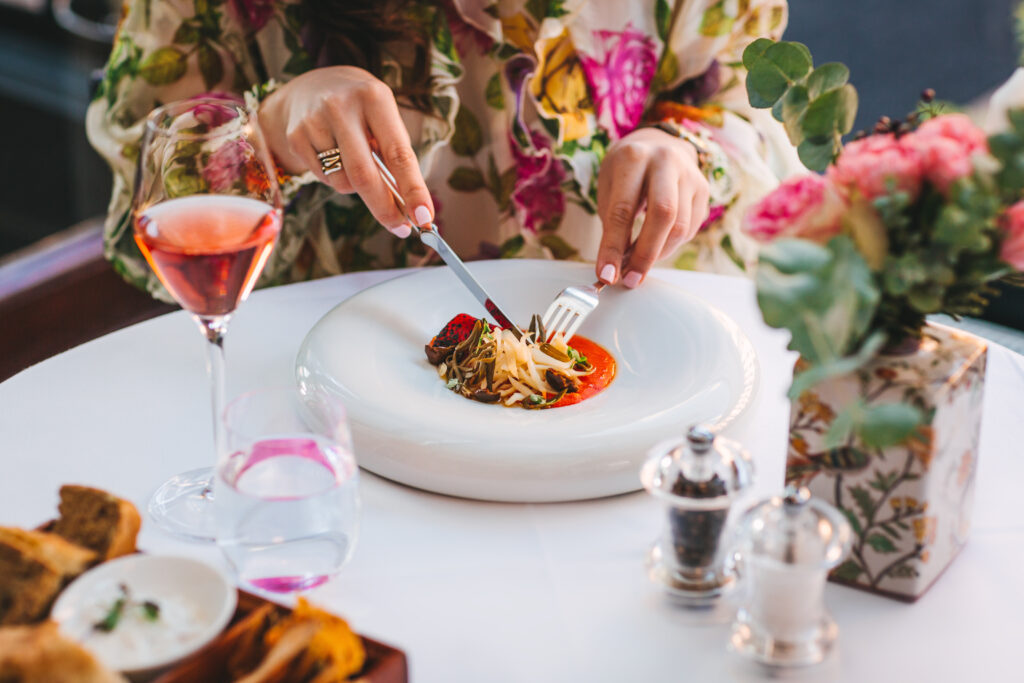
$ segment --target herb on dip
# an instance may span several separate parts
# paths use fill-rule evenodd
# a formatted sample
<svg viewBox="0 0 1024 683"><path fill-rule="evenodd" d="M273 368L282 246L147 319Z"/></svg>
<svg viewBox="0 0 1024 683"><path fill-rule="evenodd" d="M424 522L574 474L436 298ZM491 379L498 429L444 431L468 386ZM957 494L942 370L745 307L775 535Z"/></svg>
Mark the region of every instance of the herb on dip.
<svg viewBox="0 0 1024 683"><path fill-rule="evenodd" d="M151 600L147 600L140 603L134 603L131 599L130 592L126 584L122 583L118 585L119 594L103 618L93 624L93 630L108 633L113 632L121 620L126 610L136 607L140 609L144 618L149 621L155 621L159 618L160 610L159 604Z"/></svg>

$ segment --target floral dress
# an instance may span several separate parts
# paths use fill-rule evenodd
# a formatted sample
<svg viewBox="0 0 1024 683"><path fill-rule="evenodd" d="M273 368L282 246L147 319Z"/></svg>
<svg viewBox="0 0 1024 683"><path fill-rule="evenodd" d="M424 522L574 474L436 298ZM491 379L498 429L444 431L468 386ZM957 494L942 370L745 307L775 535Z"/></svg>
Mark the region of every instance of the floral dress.
<svg viewBox="0 0 1024 683"><path fill-rule="evenodd" d="M408 2L405 7L429 41L429 93L421 106L402 109L446 238L464 258L524 257L593 260L600 240L602 223L596 214L596 178L607 147L646 121L673 119L708 142L712 153L705 169L712 187L711 215L696 239L660 264L734 272L753 256L753 247L738 229L743 210L800 167L782 129L769 113L748 107L740 58L744 47L758 37L780 38L787 20L786 0L451 0ZM272 81L280 83L318 65L316 52L306 41L305 10L300 0L128 0L101 86L86 118L90 141L114 168L115 184L105 231L106 255L125 278L161 297L164 293L135 246L129 216L133 172L145 115L159 104L210 92L244 93ZM425 264L432 256L415 238L399 241L378 224L356 195L339 195L322 183L288 184L284 227L261 283L289 282L355 270ZM410 73L408 50L384 44L381 73L374 74L395 88Z"/></svg>

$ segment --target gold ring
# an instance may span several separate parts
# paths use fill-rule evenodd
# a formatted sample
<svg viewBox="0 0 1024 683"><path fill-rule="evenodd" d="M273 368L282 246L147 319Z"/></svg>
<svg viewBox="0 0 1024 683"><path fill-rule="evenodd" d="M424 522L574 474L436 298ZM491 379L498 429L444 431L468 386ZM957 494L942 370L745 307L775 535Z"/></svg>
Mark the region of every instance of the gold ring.
<svg viewBox="0 0 1024 683"><path fill-rule="evenodd" d="M325 176L343 170L341 159L341 151L336 147L318 153L317 156L321 163L322 171Z"/></svg>

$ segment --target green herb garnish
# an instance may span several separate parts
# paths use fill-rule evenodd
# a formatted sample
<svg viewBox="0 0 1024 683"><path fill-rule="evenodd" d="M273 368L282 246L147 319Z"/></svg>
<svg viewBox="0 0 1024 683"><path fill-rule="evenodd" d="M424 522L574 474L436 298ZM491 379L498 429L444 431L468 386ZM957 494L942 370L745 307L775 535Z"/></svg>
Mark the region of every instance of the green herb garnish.
<svg viewBox="0 0 1024 683"><path fill-rule="evenodd" d="M111 607L103 619L93 624L93 630L109 633L115 629L123 615L126 604L128 601L129 593L126 585L120 584L119 586L120 594Z"/></svg>
<svg viewBox="0 0 1024 683"><path fill-rule="evenodd" d="M159 618L160 608L158 604L152 601L147 600L140 604L145 618L150 621L155 621Z"/></svg>

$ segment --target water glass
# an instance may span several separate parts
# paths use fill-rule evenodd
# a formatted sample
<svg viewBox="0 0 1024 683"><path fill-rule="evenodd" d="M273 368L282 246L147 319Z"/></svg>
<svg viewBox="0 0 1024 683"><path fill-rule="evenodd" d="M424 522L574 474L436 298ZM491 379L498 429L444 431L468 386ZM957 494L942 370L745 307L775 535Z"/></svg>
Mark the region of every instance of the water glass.
<svg viewBox="0 0 1024 683"><path fill-rule="evenodd" d="M294 389L265 389L242 395L228 406L223 416L228 453L217 468L215 507L216 540L241 581L256 590L280 593L300 592L317 587L336 575L352 554L357 536L360 507L358 473L344 409L336 399L326 395L304 395Z"/></svg>

